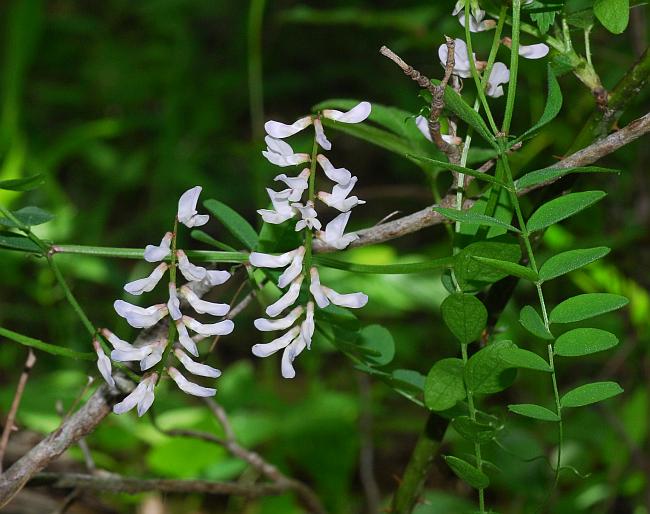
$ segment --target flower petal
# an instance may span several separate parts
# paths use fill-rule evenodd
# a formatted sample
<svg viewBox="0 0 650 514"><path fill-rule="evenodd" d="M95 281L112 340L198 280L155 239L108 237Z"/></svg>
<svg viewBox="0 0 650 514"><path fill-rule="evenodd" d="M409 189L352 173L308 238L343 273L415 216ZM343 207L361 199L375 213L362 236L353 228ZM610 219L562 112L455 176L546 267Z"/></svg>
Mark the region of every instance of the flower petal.
<svg viewBox="0 0 650 514"><path fill-rule="evenodd" d="M177 295L176 283L170 282L168 286L169 292L169 299L167 305L171 318L175 321L182 317L182 313L180 309L180 301Z"/></svg>
<svg viewBox="0 0 650 514"><path fill-rule="evenodd" d="M274 255L257 252L252 252L249 257L249 261L252 266L264 268L279 268L288 266L292 261L302 247L296 249L279 255Z"/></svg>
<svg viewBox="0 0 650 514"><path fill-rule="evenodd" d="M283 318L275 319L271 319L259 318L254 321L254 326L260 331L264 331L285 330L292 326L297 319L301 316L304 310L303 306L298 306L291 311L288 315Z"/></svg>
<svg viewBox="0 0 650 514"><path fill-rule="evenodd" d="M189 260L187 256L183 250L177 250L176 254L178 259L178 267L184 277L189 281L199 281L203 280L207 276L207 272L206 268L194 265Z"/></svg>
<svg viewBox="0 0 650 514"><path fill-rule="evenodd" d="M206 276L203 280L206 284L212 287L225 283L232 275L227 271L219 270L206 270Z"/></svg>
<svg viewBox="0 0 650 514"><path fill-rule="evenodd" d="M173 235L171 232L167 232L162 239L159 246L149 245L146 246L144 252L144 259L148 262L157 262L161 261L171 254L171 242Z"/></svg>
<svg viewBox="0 0 650 514"><path fill-rule="evenodd" d="M290 343L285 349L282 356L281 366L281 370L283 378L294 378L296 373L292 363L299 354L305 349L306 343L301 334L299 336Z"/></svg>
<svg viewBox="0 0 650 514"><path fill-rule="evenodd" d="M119 338L113 333L109 329L103 328L100 332L109 342L115 349L130 351L134 347L129 343Z"/></svg>
<svg viewBox="0 0 650 514"><path fill-rule="evenodd" d="M314 302L308 302L307 307L305 320L303 322L300 327L301 335L306 344L308 350L310 349L312 338L315 330L314 315Z"/></svg>
<svg viewBox="0 0 650 514"><path fill-rule="evenodd" d="M317 268L313 267L310 270L311 283L310 284L310 291L315 300L317 304L320 308L324 308L328 306L330 302L325 293L323 286L321 286L320 280Z"/></svg>
<svg viewBox="0 0 650 514"><path fill-rule="evenodd" d="M272 120L266 122L264 127L267 134L275 138L284 138L289 137L299 132L308 126L312 124L312 119L310 115L297 120L290 125Z"/></svg>
<svg viewBox="0 0 650 514"><path fill-rule="evenodd" d="M295 327L290 330L281 336L268 343L254 345L251 350L254 355L258 357L266 357L288 346L292 340L299 336L300 331L300 327Z"/></svg>
<svg viewBox="0 0 650 514"><path fill-rule="evenodd" d="M98 341L94 339L92 344L98 357L97 364L98 369L100 373L109 386L115 387L115 382L112 376L112 368L111 361L104 353Z"/></svg>
<svg viewBox="0 0 650 514"><path fill-rule="evenodd" d="M195 186L182 194L179 200L178 205L177 220L188 227L192 227L205 225L209 219L209 215L197 215L196 205L200 194L202 190L201 186Z"/></svg>
<svg viewBox="0 0 650 514"><path fill-rule="evenodd" d="M303 277L299 276L291 285L288 291L275 302L266 308L266 314L271 317L276 317L285 309L294 304L297 299L298 298Z"/></svg>
<svg viewBox="0 0 650 514"><path fill-rule="evenodd" d="M117 414L121 414L132 409L137 405L138 407L138 415L141 416L147 411L153 402L154 396L153 391L158 377L158 373L153 373L142 379L133 391L129 395L125 397L123 401L116 404L113 408L113 412Z"/></svg>
<svg viewBox="0 0 650 514"><path fill-rule="evenodd" d="M521 56L528 59L537 59L545 57L549 52L549 48L546 44L542 43L530 45L520 45L518 53Z"/></svg>
<svg viewBox="0 0 650 514"><path fill-rule="evenodd" d="M184 315L182 319L183 324L195 332L204 336L217 335L228 335L233 331L234 327L232 320L225 320L220 322L209 324L204 324L188 316Z"/></svg>
<svg viewBox="0 0 650 514"><path fill-rule="evenodd" d="M224 316L230 311L230 306L226 304L209 302L201 299L186 285L185 285L180 288L180 293L188 302L197 313L204 314L210 314L214 316Z"/></svg>
<svg viewBox="0 0 650 514"><path fill-rule="evenodd" d="M327 177L331 180L339 184L343 185L347 184L350 180L352 175L347 169L343 168L335 168L327 158L321 154L317 154L317 161L320 165Z"/></svg>
<svg viewBox="0 0 650 514"><path fill-rule="evenodd" d="M332 110L326 109L322 111L322 115L327 118L340 122L347 123L359 123L367 119L371 112L371 103L364 101L358 104L347 112L343 112L336 110Z"/></svg>
<svg viewBox="0 0 650 514"><path fill-rule="evenodd" d="M124 286L124 290L129 293L135 295L140 295L145 292L149 292L153 290L168 269L168 265L166 263L162 263L155 268L151 274L147 277L130 282Z"/></svg>
<svg viewBox="0 0 650 514"><path fill-rule="evenodd" d="M159 304L146 308L136 306L121 300L115 300L114 305L115 311L121 316L125 318L130 325L135 328L148 328L154 325L168 313L167 305Z"/></svg>
<svg viewBox="0 0 650 514"><path fill-rule="evenodd" d="M330 301L334 304L342 307L353 308L360 308L366 305L368 300L368 296L361 292L345 294L341 294L327 287L323 287L325 293Z"/></svg>
<svg viewBox="0 0 650 514"><path fill-rule="evenodd" d="M174 367L169 367L167 371L170 376L182 391L193 396L204 397L214 396L216 393L216 389L212 388L207 388L189 381Z"/></svg>
<svg viewBox="0 0 650 514"><path fill-rule="evenodd" d="M319 117L314 120L315 138L317 142L322 148L326 150L330 150L332 146L330 141L327 138L324 131L322 123Z"/></svg>
<svg viewBox="0 0 650 514"><path fill-rule="evenodd" d="M188 331L185 325L182 320L175 321L176 327L179 338L179 341L182 346L193 355L198 358L199 354L198 349L193 339L189 335Z"/></svg>
<svg viewBox="0 0 650 514"><path fill-rule="evenodd" d="M161 361L165 349L167 345L167 339L161 339L151 345L151 353L144 358L140 362L140 367L142 371L149 369L154 366Z"/></svg>
<svg viewBox="0 0 650 514"><path fill-rule="evenodd" d="M217 369L207 365L193 361L187 354L178 348L174 350L174 354L188 371L195 375L216 378L221 376L221 371Z"/></svg>
<svg viewBox="0 0 650 514"><path fill-rule="evenodd" d="M303 259L305 254L305 248L306 247L302 246L298 248L296 253L291 263L280 276L278 282L278 287L283 288L285 287L301 274L302 272Z"/></svg>

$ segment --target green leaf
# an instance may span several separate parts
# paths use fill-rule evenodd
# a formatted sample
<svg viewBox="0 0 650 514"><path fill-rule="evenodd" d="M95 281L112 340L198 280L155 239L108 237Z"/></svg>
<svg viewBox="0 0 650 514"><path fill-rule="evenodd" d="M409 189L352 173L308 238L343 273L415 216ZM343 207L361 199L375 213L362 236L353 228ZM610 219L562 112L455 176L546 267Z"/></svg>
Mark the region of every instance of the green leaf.
<svg viewBox="0 0 650 514"><path fill-rule="evenodd" d="M328 256L317 255L313 257L314 262L322 266L353 272L362 273L385 274L400 274L419 273L435 271L451 267L454 261L453 257L448 257L413 263L402 263L382 265L372 265L356 263L344 261Z"/></svg>
<svg viewBox="0 0 650 514"><path fill-rule="evenodd" d="M547 81L548 85L547 101L542 115L535 125L528 130L514 141L513 144L517 142L529 139L539 132L542 128L553 120L559 113L562 107L563 99L561 90L550 64L548 67L548 77Z"/></svg>
<svg viewBox="0 0 650 514"><path fill-rule="evenodd" d="M533 404L512 404L507 407L512 412L524 416L543 421L547 421L556 422L560 420L556 413L542 406Z"/></svg>
<svg viewBox="0 0 650 514"><path fill-rule="evenodd" d="M215 199L208 199L203 204L207 210L223 223L226 228L230 231L232 235L236 238L249 249L254 249L258 241L258 237L257 233L251 225L237 212L225 204Z"/></svg>
<svg viewBox="0 0 650 514"><path fill-rule="evenodd" d="M433 210L445 217L458 222L503 228L518 233L520 232L520 230L507 223L501 221L495 218L481 214L449 208L439 207L433 207Z"/></svg>
<svg viewBox="0 0 650 514"><path fill-rule="evenodd" d="M4 190L21 191L27 191L32 190L38 187L43 184L44 180L44 176L41 174L37 174L28 177L16 179L0 180L0 189Z"/></svg>
<svg viewBox="0 0 650 514"><path fill-rule="evenodd" d="M446 325L461 344L468 344L477 340L480 336L486 325L487 319L487 311L482 302L472 295L464 293L453 293L444 300L441 306L442 317Z"/></svg>
<svg viewBox="0 0 650 514"><path fill-rule="evenodd" d="M516 373L512 367L501 358L501 352L505 349L517 347L511 342L506 340L494 342L483 348L470 358L465 367L464 376L468 388L475 393L486 394L491 394L501 391L510 385Z"/></svg>
<svg viewBox="0 0 650 514"><path fill-rule="evenodd" d="M585 266L603 257L609 253L610 249L606 247L597 247L586 249L578 249L564 252L551 257L541 266L539 273L539 278L544 281L550 280Z"/></svg>
<svg viewBox="0 0 650 514"><path fill-rule="evenodd" d="M477 256L473 256L472 258L489 266L499 270L507 274L534 282L538 280L537 274L530 268L509 261L505 261L483 257Z"/></svg>
<svg viewBox="0 0 650 514"><path fill-rule="evenodd" d="M521 309L519 320L522 326L532 334L542 339L548 340L552 340L555 338L552 334L546 327L542 319L536 310L531 306L526 305Z"/></svg>
<svg viewBox="0 0 650 514"><path fill-rule="evenodd" d="M494 148L498 151L500 151L494 136L481 116L451 87L447 86L444 93L444 98L445 108L453 112L459 118L474 128L480 136ZM433 83L439 82L434 80Z"/></svg>
<svg viewBox="0 0 650 514"><path fill-rule="evenodd" d="M425 405L430 409L434 411L444 411L454 406L457 402L465 399L466 395L466 391L463 379L463 360L455 358L447 358L436 362L428 373L425 384L424 391Z"/></svg>
<svg viewBox="0 0 650 514"><path fill-rule="evenodd" d="M504 261L518 262L521 257L521 249L519 244L499 242L477 242L469 245L464 248L455 256L454 269L454 273L462 290L479 289L487 283L492 283L504 278L507 274L490 266L484 264L473 258L476 256L484 257Z"/></svg>
<svg viewBox="0 0 650 514"><path fill-rule="evenodd" d="M605 400L622 393L623 389L615 382L608 381L606 382L596 382L580 386L563 395L560 402L562 407L564 408L585 406Z"/></svg>
<svg viewBox="0 0 650 514"><path fill-rule="evenodd" d="M628 299L619 295L607 293L588 293L575 296L562 302L553 309L550 314L549 319L551 323L568 323L580 321L587 319L612 311L619 309L628 304Z"/></svg>
<svg viewBox="0 0 650 514"><path fill-rule="evenodd" d="M0 247L27 252L40 254L42 251L40 247L34 242L25 236L11 232L6 232L2 231L0 234Z"/></svg>
<svg viewBox="0 0 650 514"><path fill-rule="evenodd" d="M378 325L370 325L365 327L360 331L358 344L362 347L373 351L373 354L370 354L365 357L366 364L377 366L384 366L392 361L395 353L395 344L392 335L385 327Z"/></svg>
<svg viewBox="0 0 650 514"><path fill-rule="evenodd" d="M530 16L532 20L536 23L541 33L542 34L546 34L551 26L553 25L555 19L556 11L546 11L542 12L531 12Z"/></svg>
<svg viewBox="0 0 650 514"><path fill-rule="evenodd" d="M409 157L429 163L445 169L448 169L465 175L474 177L474 178L497 185L501 187L507 188L508 186L494 177L485 173L451 163L422 156L410 155Z"/></svg>
<svg viewBox="0 0 650 514"><path fill-rule="evenodd" d="M474 421L468 416L457 416L452 421L452 426L462 437L471 442L478 443L485 443L494 439L497 430L492 426Z"/></svg>
<svg viewBox="0 0 650 514"><path fill-rule="evenodd" d="M556 355L567 357L581 356L595 353L612 348L618 344L618 338L613 334L607 331L595 328L578 328L567 332L559 336L554 346L554 351Z"/></svg>
<svg viewBox="0 0 650 514"><path fill-rule="evenodd" d="M478 489L483 489L488 487L490 482L488 476L480 470L471 464L459 458L452 456L444 456L445 460L453 472L462 480L472 487Z"/></svg>
<svg viewBox="0 0 650 514"><path fill-rule="evenodd" d="M548 363L539 355L530 351L516 347L512 348L506 348L501 351L500 358L509 365L515 367L547 372L551 372L552 371Z"/></svg>
<svg viewBox="0 0 650 514"><path fill-rule="evenodd" d="M0 218L0 225L14 228L36 226L46 223L54 219L54 215L38 207L32 206L28 206L12 212L12 214L19 222L19 224L8 218Z"/></svg>
<svg viewBox="0 0 650 514"><path fill-rule="evenodd" d="M190 234L192 238L196 240L215 247L225 251L236 251L236 249L228 245L217 240L202 230L193 229Z"/></svg>
<svg viewBox="0 0 650 514"><path fill-rule="evenodd" d="M614 34L620 34L624 32L629 22L629 0L595 0L594 5L594 13L596 17L607 30Z"/></svg>
<svg viewBox="0 0 650 514"><path fill-rule="evenodd" d="M592 166L585 167L555 168L546 168L530 172L515 181L515 190L521 191L535 186L549 184L558 179L567 175L577 173L614 173L619 174L621 170Z"/></svg>
<svg viewBox="0 0 650 514"><path fill-rule="evenodd" d="M588 191L586 192L570 193L566 195L556 198L546 203L537 209L528 220L527 227L529 233L546 228L575 214L590 206L607 195L602 191Z"/></svg>
<svg viewBox="0 0 650 514"><path fill-rule="evenodd" d="M97 358L96 354L92 352L82 353L63 347L44 342L12 331L4 328L0 327L0 336L9 339L25 346L31 347L51 354L69 358L93 361Z"/></svg>

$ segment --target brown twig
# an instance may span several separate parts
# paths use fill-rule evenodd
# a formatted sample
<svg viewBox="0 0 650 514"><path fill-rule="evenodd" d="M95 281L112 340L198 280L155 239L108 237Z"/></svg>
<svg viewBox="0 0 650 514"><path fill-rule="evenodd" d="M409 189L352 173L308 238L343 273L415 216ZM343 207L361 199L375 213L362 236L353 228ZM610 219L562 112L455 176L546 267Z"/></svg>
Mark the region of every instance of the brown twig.
<svg viewBox="0 0 650 514"><path fill-rule="evenodd" d="M0 474L3 468L2 463L7 446L9 441L10 435L14 428L14 424L23 393L31 371L36 361L36 357L33 351L29 348L24 367L19 379L11 406L6 420L0 441Z"/></svg>

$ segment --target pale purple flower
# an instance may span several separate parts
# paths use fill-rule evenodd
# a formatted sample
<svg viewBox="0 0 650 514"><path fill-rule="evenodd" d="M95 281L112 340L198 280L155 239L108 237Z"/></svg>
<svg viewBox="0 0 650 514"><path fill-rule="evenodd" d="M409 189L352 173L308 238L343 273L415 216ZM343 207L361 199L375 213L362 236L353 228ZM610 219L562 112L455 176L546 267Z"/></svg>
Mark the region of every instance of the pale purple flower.
<svg viewBox="0 0 650 514"><path fill-rule="evenodd" d="M348 198L348 196L357 182L357 176L351 177L350 181L344 186L336 184L333 187L332 193L327 193L322 191L318 193L318 198L327 205L336 209L342 212L346 212L358 205L367 203L356 196L352 196Z"/></svg>
<svg viewBox="0 0 650 514"><path fill-rule="evenodd" d="M159 246L149 245L146 246L144 252L144 259L148 262L158 262L163 260L171 254L171 243L173 236L172 232L167 232L162 239Z"/></svg>
<svg viewBox="0 0 650 514"><path fill-rule="evenodd" d="M105 354L99 343L95 338L92 343L96 353L98 357L97 364L98 369L100 373L109 386L115 387L115 382L112 376L112 368L111 361Z"/></svg>
<svg viewBox="0 0 650 514"><path fill-rule="evenodd" d="M154 372L142 379L136 387L123 401L116 404L113 408L113 412L117 414L121 414L130 410L137 406L137 412L140 417L150 408L154 400L154 388L158 378L158 373Z"/></svg>
<svg viewBox="0 0 650 514"><path fill-rule="evenodd" d="M293 123L289 125L276 121L267 121L264 126L267 134L274 138L280 138L280 139L292 136L312 124L312 116L306 116L297 120Z"/></svg>
<svg viewBox="0 0 650 514"><path fill-rule="evenodd" d="M306 153L295 153L292 147L284 141L266 135L265 140L267 144L267 149L261 153L268 161L277 166L284 167L292 166L311 161L310 155Z"/></svg>
<svg viewBox="0 0 650 514"><path fill-rule="evenodd" d="M340 214L327 224L324 231L319 231L316 236L326 244L340 250L344 249L352 242L358 239L358 234L352 233L344 234L350 215L349 211Z"/></svg>
<svg viewBox="0 0 650 514"><path fill-rule="evenodd" d="M367 119L371 112L371 103L364 101L358 104L348 111L346 112L330 109L326 109L322 111L323 117L331 119L338 122L354 124L362 122Z"/></svg>
<svg viewBox="0 0 650 514"><path fill-rule="evenodd" d="M196 208L199 196L202 190L201 186L195 186L181 195L178 204L177 220L190 228L205 225L209 220L209 215L198 215Z"/></svg>
<svg viewBox="0 0 650 514"><path fill-rule="evenodd" d="M204 387L189 381L174 367L168 367L168 373L181 390L186 393L194 396L203 397L208 397L216 395L216 389Z"/></svg>

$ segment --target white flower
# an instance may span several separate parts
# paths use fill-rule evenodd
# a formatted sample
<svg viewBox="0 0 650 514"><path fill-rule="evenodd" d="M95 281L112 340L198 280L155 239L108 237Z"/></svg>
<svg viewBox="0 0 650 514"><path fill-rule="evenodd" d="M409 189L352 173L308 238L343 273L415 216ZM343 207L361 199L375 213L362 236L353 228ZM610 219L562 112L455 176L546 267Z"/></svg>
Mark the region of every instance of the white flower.
<svg viewBox="0 0 650 514"><path fill-rule="evenodd" d="M170 282L168 286L169 292L169 299L167 304L170 315L171 318L175 321L181 318L182 314L180 308L180 301L177 295L176 283Z"/></svg>
<svg viewBox="0 0 650 514"><path fill-rule="evenodd" d="M415 118L416 126L426 139L433 142L430 131L429 130L428 121L425 117L420 115ZM451 135L441 134L442 139L448 144L457 145L461 144L462 140L460 137ZM450 120L448 120L450 124L454 123Z"/></svg>
<svg viewBox="0 0 650 514"><path fill-rule="evenodd" d="M116 300L114 303L114 308L118 315L122 316L133 328L148 328L154 325L168 313L168 309L166 305L162 304L158 304L147 308L136 306L122 300Z"/></svg>
<svg viewBox="0 0 650 514"><path fill-rule="evenodd" d="M278 283L278 287L283 288L287 286L291 282L299 275L302 273L303 260L305 253L305 247L301 245L297 250L290 265L284 271L279 278Z"/></svg>
<svg viewBox="0 0 650 514"><path fill-rule="evenodd" d="M261 216L265 222L273 224L280 224L294 217L296 213L294 209L289 205L289 201L288 199L291 194L291 189L288 189L278 192L268 188L266 190L270 198L273 205L273 210L261 209L257 211Z"/></svg>
<svg viewBox="0 0 650 514"><path fill-rule="evenodd" d="M146 246L144 252L144 259L148 262L157 262L161 261L167 257L171 254L171 243L173 236L172 232L167 232L162 239L159 246L149 245Z"/></svg>
<svg viewBox="0 0 650 514"><path fill-rule="evenodd" d="M153 391L158 378L158 373L153 373L142 379L135 389L121 402L117 404L113 407L113 412L117 414L121 414L130 410L137 406L138 416L142 416L150 407L154 400L154 395Z"/></svg>
<svg viewBox="0 0 650 514"><path fill-rule="evenodd" d="M463 78L467 78L471 76L471 72L468 49L466 44L462 39L456 38L455 40L454 55L455 59L454 63L453 74ZM448 49L446 44L439 45L438 53L440 61L443 67L446 67L448 53ZM473 55L474 60L476 60L475 53Z"/></svg>
<svg viewBox="0 0 650 514"><path fill-rule="evenodd" d="M147 356L140 361L140 367L142 371L149 369L154 366L161 361L164 351L167 345L167 338L162 338L156 341L155 341L149 345L151 351Z"/></svg>
<svg viewBox="0 0 650 514"><path fill-rule="evenodd" d="M153 290L160 280L163 277L169 266L163 262L155 268L151 274L147 277L130 282L124 286L124 290L133 295L140 295L145 292L149 292Z"/></svg>
<svg viewBox="0 0 650 514"><path fill-rule="evenodd" d="M294 304L299 295L303 277L300 276L292 282L288 291L275 302L267 307L266 310L267 315L271 317L276 317L285 309Z"/></svg>
<svg viewBox="0 0 650 514"><path fill-rule="evenodd" d="M310 173L310 168L305 168L297 177L289 177L285 174L277 175L274 179L274 181L283 181L291 191L287 199L291 202L296 202L300 200L304 192L308 187L308 180Z"/></svg>
<svg viewBox="0 0 650 514"><path fill-rule="evenodd" d="M284 141L266 135L265 140L267 144L267 150L262 152L262 154L268 161L277 166L284 167L295 165L310 161L310 155L305 153L295 153L292 147Z"/></svg>
<svg viewBox="0 0 650 514"><path fill-rule="evenodd" d="M201 186L195 186L182 194L179 200L177 217L178 221L190 228L197 226L204 226L209 220L209 216L197 214L196 206L198 201L199 196L202 190Z"/></svg>
<svg viewBox="0 0 650 514"><path fill-rule="evenodd" d="M188 371L195 375L208 377L211 378L216 378L221 376L221 371L217 369L207 365L193 361L187 354L180 349L174 349L174 354Z"/></svg>
<svg viewBox="0 0 650 514"><path fill-rule="evenodd" d="M283 353L281 363L281 371L283 378L295 378L295 370L292 364L295 359L306 347L306 343L301 334L286 347Z"/></svg>
<svg viewBox="0 0 650 514"><path fill-rule="evenodd" d="M98 357L97 364L98 369L100 373L109 386L115 387L115 382L112 376L112 367L110 359L106 356L98 341L94 338L92 343L96 353Z"/></svg>
<svg viewBox="0 0 650 514"><path fill-rule="evenodd" d="M491 97L497 98L503 95L504 91L502 85L509 82L510 73L509 70L505 64L500 62L495 62L492 68L486 89L486 94Z"/></svg>
<svg viewBox="0 0 650 514"><path fill-rule="evenodd" d="M335 168L331 163L324 155L318 154L317 157L317 161L320 165L327 177L331 180L341 185L346 185L350 180L352 175L347 169L343 168Z"/></svg>
<svg viewBox="0 0 650 514"><path fill-rule="evenodd" d="M320 118L315 118L314 121L315 138L317 142L323 149L327 150L331 150L331 142L327 138L324 132L323 126Z"/></svg>
<svg viewBox="0 0 650 514"><path fill-rule="evenodd" d="M179 338L179 341L182 346L193 355L198 358L199 354L196 344L190 336L185 325L182 320L176 321L176 327Z"/></svg>
<svg viewBox="0 0 650 514"><path fill-rule="evenodd" d="M185 285L180 288L180 296L184 297L196 312L202 314L209 314L215 316L225 316L229 311L231 307L227 304L209 302L201 299L186 285Z"/></svg>
<svg viewBox="0 0 650 514"><path fill-rule="evenodd" d="M173 367L168 367L168 373L182 391L188 394L200 397L205 397L214 396L216 393L216 389L212 388L207 388L189 381L177 370Z"/></svg>
<svg viewBox="0 0 650 514"><path fill-rule="evenodd" d="M479 5L477 0L470 0L470 6L473 18L474 17L479 23L485 15L485 11L480 9ZM464 11L466 0L458 0L455 5L451 15L455 16L458 15Z"/></svg>
<svg viewBox="0 0 650 514"><path fill-rule="evenodd" d="M358 235L355 233L344 234L345 229L350 215L350 211L340 214L326 225L325 231L319 231L316 236L326 244L340 250L341 250L347 247L354 240L358 239Z"/></svg>
<svg viewBox="0 0 650 514"><path fill-rule="evenodd" d="M230 272L219 270L206 270L206 277L201 281L211 287L213 287L225 283L231 276Z"/></svg>
<svg viewBox="0 0 650 514"><path fill-rule="evenodd" d="M530 59L537 59L545 57L549 53L550 49L546 44L542 43L530 45L520 45L518 51L519 55L525 58Z"/></svg>
<svg viewBox="0 0 650 514"><path fill-rule="evenodd" d="M306 116L295 121L293 124L289 125L279 122L271 120L266 122L264 126L268 135L274 138L284 138L289 137L299 132L308 126L312 124L312 120L311 116Z"/></svg>
<svg viewBox="0 0 650 514"><path fill-rule="evenodd" d="M263 318L259 318L254 321L254 326L260 331L265 331L284 330L292 326L297 319L301 316L304 310L303 306L298 306L291 311L288 315L283 318L272 320Z"/></svg>
<svg viewBox="0 0 650 514"><path fill-rule="evenodd" d="M470 32L474 33L481 32L494 29L497 24L495 20L488 19L478 20L474 15L470 15ZM465 15L463 11L458 14L458 19L460 24L465 28Z"/></svg>
<svg viewBox="0 0 650 514"><path fill-rule="evenodd" d="M300 327L294 327L283 335L268 343L254 345L251 350L254 355L258 357L266 357L288 346L292 340L299 336L300 332Z"/></svg>
<svg viewBox="0 0 650 514"><path fill-rule="evenodd" d="M305 320L302 323L300 327L301 335L306 344L308 350L310 349L312 338L315 330L314 315L314 302L308 302L307 307Z"/></svg>
<svg viewBox="0 0 650 514"><path fill-rule="evenodd" d="M179 269L185 278L189 281L199 281L203 280L206 276L207 272L206 268L194 265L189 260L187 256L183 250L177 250L176 254L178 259L178 265Z"/></svg>
<svg viewBox="0 0 650 514"><path fill-rule="evenodd" d="M105 328L101 329L101 333L109 342L115 349L121 350L125 350L127 351L133 348L131 344L119 338L113 333L109 330Z"/></svg>
<svg viewBox="0 0 650 514"><path fill-rule="evenodd" d="M220 322L209 324L204 324L188 316L184 315L182 319L183 324L195 332L204 336L217 335L228 335L234 330L234 323L230 320L225 320Z"/></svg>
<svg viewBox="0 0 650 514"><path fill-rule="evenodd" d="M296 249L277 256L275 255L267 254L256 252L252 252L249 257L249 261L252 266L264 268L279 268L288 266L293 259L303 247L300 247Z"/></svg>
<svg viewBox="0 0 650 514"><path fill-rule="evenodd" d="M114 361L119 362L141 361L147 357L153 350L153 345L146 345L138 347L132 346L128 349L114 349L111 353L111 357Z"/></svg>
<svg viewBox="0 0 650 514"><path fill-rule="evenodd" d="M310 270L310 275L311 279L310 286L310 291L315 300L317 304L320 308L324 308L328 306L330 302L325 293L322 286L321 286L319 274L317 268L313 267Z"/></svg>
<svg viewBox="0 0 650 514"><path fill-rule="evenodd" d="M367 119L371 112L371 103L364 101L358 104L347 112L344 112L336 110L326 109L322 111L322 115L327 118L344 123L359 123Z"/></svg>
<svg viewBox="0 0 650 514"><path fill-rule="evenodd" d="M317 211L314 209L312 201L308 201L305 205L298 203L291 204L291 207L296 209L300 212L302 219L296 223L295 231L299 231L306 228L319 230L322 226L320 221L317 218Z"/></svg>
<svg viewBox="0 0 650 514"><path fill-rule="evenodd" d="M351 178L349 182L344 186L335 183L331 194L326 192L319 192L317 197L327 205L336 209L342 212L346 212L358 205L367 203L363 200L359 200L357 196L348 197L349 193L351 192L357 181L357 176Z"/></svg>

